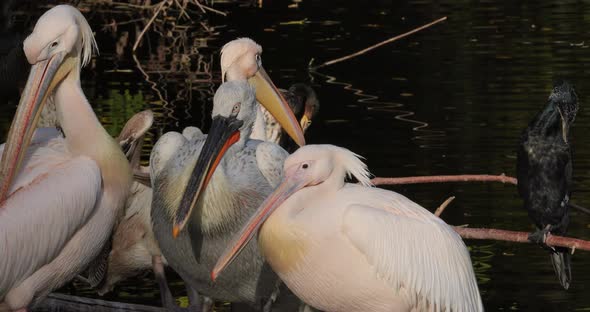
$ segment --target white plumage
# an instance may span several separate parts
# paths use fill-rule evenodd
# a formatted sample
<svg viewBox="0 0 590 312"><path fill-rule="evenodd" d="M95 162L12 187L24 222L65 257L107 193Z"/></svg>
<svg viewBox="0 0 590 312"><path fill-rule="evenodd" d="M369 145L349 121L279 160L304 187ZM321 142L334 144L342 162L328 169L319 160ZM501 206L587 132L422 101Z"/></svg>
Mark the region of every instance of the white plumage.
<svg viewBox="0 0 590 312"><path fill-rule="evenodd" d="M10 130L6 144L2 146L2 161L0 165L0 251L0 310L18 310L26 307L68 282L83 270L100 252L122 210L132 179L129 165L120 148L101 125L88 102L80 86L80 68L89 61L95 43L91 30L82 14L72 6L62 5L53 8L41 16L32 33L23 44L28 61L32 64L31 72ZM35 129L47 96L53 98L58 123L63 129L64 137L54 129Z"/></svg>
<svg viewBox="0 0 590 312"><path fill-rule="evenodd" d="M212 274L213 279L233 260L240 247L248 241L259 228L258 243L263 254L273 269L296 295L315 308L326 311L480 311L483 309L468 251L460 237L451 227L425 209L400 194L368 186L370 180L366 166L351 151L331 145L309 145L301 148L285 160L283 181L254 214L230 247L221 257ZM352 184L343 182L348 174L362 183Z"/></svg>

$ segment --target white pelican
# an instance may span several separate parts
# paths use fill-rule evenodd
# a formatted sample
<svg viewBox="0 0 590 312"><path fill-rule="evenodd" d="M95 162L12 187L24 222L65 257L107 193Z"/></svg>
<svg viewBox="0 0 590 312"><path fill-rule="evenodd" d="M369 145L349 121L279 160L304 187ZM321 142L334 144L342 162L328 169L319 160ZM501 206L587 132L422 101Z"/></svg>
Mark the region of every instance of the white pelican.
<svg viewBox="0 0 590 312"><path fill-rule="evenodd" d="M152 218L155 234L163 254L169 264L184 280L189 286L203 295L222 300L255 304L270 295L278 281L277 277L264 263L254 243L245 249L244 261L216 284L210 284L208 271L232 236L280 179L282 162L288 154L276 144L249 139L256 112L255 92L245 80L236 80L223 83L214 95L213 122L208 135L188 140L178 133L169 132L160 138L151 154L150 165L154 196L152 204ZM260 102L288 129L290 133L297 133L294 139L303 138L298 123L289 111L286 103L274 100L279 98L272 83L266 77L265 82L274 94L270 101L259 94ZM262 89L257 85L256 94ZM188 230L181 230L186 225Z"/></svg>
<svg viewBox="0 0 590 312"><path fill-rule="evenodd" d="M219 260L211 274L212 280L223 279L225 274L218 275L232 260L240 261L241 256L237 257L247 243L258 231L258 246L273 269L294 293L311 306L326 311L482 311L483 309L469 254L459 235L448 225L425 209L400 194L370 187L369 171L357 155L343 148L330 145L310 145L301 148L285 160L282 182L260 207ZM355 177L361 185L343 182L347 175Z"/></svg>
<svg viewBox="0 0 590 312"><path fill-rule="evenodd" d="M0 169L0 249L5 256L0 258L0 309L24 309L36 298L41 298L70 280L85 268L91 260L97 256L109 236L116 219L121 213L132 179L129 164L119 146L101 125L84 95L80 85L80 68L90 61L92 48L96 46L91 29L82 14L71 6L61 5L53 8L41 16L32 33L24 42L24 51L32 68L2 153ZM48 96L53 97L64 138L55 130L40 129L33 135L43 105Z"/></svg>

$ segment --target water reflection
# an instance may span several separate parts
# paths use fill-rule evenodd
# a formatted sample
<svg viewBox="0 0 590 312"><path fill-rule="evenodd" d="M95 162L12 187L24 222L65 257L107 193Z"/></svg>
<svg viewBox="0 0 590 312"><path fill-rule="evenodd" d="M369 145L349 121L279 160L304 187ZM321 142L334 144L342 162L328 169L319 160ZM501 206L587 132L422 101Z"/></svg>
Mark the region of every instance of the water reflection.
<svg viewBox="0 0 590 312"><path fill-rule="evenodd" d="M311 82L322 102L322 110L309 131L308 143L330 143L345 146L365 156L372 171L381 176L469 173L514 174L516 146L521 130L545 103L555 76L568 77L576 84L582 107L573 130L575 191L572 197L579 204L589 206L590 144L588 110L584 108L585 90L590 89L588 35L584 30L590 26L590 1L509 2L425 1L335 1L303 0L294 6L282 1L264 1L261 8L251 7L251 1L242 4L216 2L216 8L232 12L228 18L211 14L203 21L174 20L174 15L160 17L146 36L135 57L131 52L136 35L146 25L128 10L123 14L114 14L105 7L86 14L96 32L101 53L83 74L83 88L108 131L116 135L128 118L142 109L153 109L157 118L148 138L153 143L163 132L191 125L208 128L212 94L219 83L218 51L225 42L240 36L250 36L263 45L265 67L278 86L286 86L296 82ZM585 293L585 285L590 282L590 269L583 266L589 254L579 251L573 258L573 285L567 293L560 288L546 253L536 246L496 242L468 241L486 310L549 310L558 311L590 309L590 299ZM451 194L458 197L442 216L449 223L519 230L533 229L513 186L491 184L402 185L394 189L432 210ZM310 74L305 70L310 60L324 61L350 53L445 15L447 22L357 58ZM138 303L160 303L150 272L142 277L123 283L106 299ZM570 232L572 236L587 238L589 217L573 211ZM13 108L3 107L0 116L0 133L6 134ZM97 297L92 292L75 283L62 291ZM172 278L172 289L179 297L184 291L179 280ZM146 143L144 150L146 156L151 145Z"/></svg>

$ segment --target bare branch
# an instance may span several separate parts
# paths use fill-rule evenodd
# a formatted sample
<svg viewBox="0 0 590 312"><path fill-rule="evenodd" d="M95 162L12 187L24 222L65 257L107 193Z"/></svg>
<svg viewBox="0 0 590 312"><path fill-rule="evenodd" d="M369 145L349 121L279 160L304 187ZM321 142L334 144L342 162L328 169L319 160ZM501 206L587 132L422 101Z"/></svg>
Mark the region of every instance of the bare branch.
<svg viewBox="0 0 590 312"><path fill-rule="evenodd" d="M195 4L200 8L203 13L206 13L205 9L215 13L219 14L223 16L227 16L227 13L222 11L217 10L203 4L198 0L194 0Z"/></svg>
<svg viewBox="0 0 590 312"><path fill-rule="evenodd" d="M432 183L457 182L496 182L507 183L517 185L517 179L503 174L499 175L490 175L486 174L472 175L466 174L468 175L452 175L430 176L421 176L407 177L391 178L375 177L370 181L375 185L392 185L409 184Z"/></svg>
<svg viewBox="0 0 590 312"><path fill-rule="evenodd" d="M148 22L137 38L133 47L133 52L135 52L141 40L145 33L154 21L164 7L166 1L164 0L165 1L161 1L156 11L152 17Z"/></svg>
<svg viewBox="0 0 590 312"><path fill-rule="evenodd" d="M462 237L466 239L495 240L522 243L531 243L528 238L529 233L525 232L512 231L486 228L474 228L454 227L454 230ZM546 245L557 247L564 247L583 250L590 251L590 241L567 237L559 236L548 234L546 241Z"/></svg>
<svg viewBox="0 0 590 312"><path fill-rule="evenodd" d="M387 44L406 37L410 35L432 26L446 20L447 18L446 16L424 25L402 34L388 39L384 41L380 42L369 47L349 55L325 62L319 65L315 66L310 66L310 69L315 70L315 69L327 66L347 60L363 54L377 48Z"/></svg>
<svg viewBox="0 0 590 312"><path fill-rule="evenodd" d="M452 197L447 198L436 210L434 213L435 216L440 217L440 216L445 209L455 198L455 196L450 196Z"/></svg>

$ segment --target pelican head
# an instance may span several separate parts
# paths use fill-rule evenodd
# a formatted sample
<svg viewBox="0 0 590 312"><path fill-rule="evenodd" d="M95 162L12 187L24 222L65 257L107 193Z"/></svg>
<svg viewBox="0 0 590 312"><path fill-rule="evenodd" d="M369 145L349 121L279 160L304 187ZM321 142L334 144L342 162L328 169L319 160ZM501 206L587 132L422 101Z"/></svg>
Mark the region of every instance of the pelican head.
<svg viewBox="0 0 590 312"><path fill-rule="evenodd" d="M300 146L305 145L305 141L301 127L297 121L287 102L275 86L263 67L261 58L262 50L261 46L249 38L239 38L224 45L221 51L221 61L222 81L231 80L247 80L256 89L256 98L264 108L268 110L271 114L279 123L293 140Z"/></svg>
<svg viewBox="0 0 590 312"><path fill-rule="evenodd" d="M0 166L0 203L6 198L11 182L19 168L25 151L29 144L47 96L52 93L62 80L72 73L79 77L80 68L90 61L93 47L97 47L90 27L84 17L76 8L66 5L59 5L44 13L37 22L32 33L24 40L23 49L28 61L32 65L31 70L8 135Z"/></svg>
<svg viewBox="0 0 590 312"><path fill-rule="evenodd" d="M283 180L279 186L273 191L261 205L221 256L211 273L211 277L214 281L222 270L230 264L258 231L266 219L284 202L291 196L302 189L322 185L329 185L342 186L347 175L356 178L362 186L371 186L370 174L365 164L360 160L360 156L347 149L331 145L309 145L300 148L286 159L284 163Z"/></svg>
<svg viewBox="0 0 590 312"><path fill-rule="evenodd" d="M239 80L225 82L219 87L214 96L214 103L212 115L212 124L188 183L175 216L172 236L176 237L180 231L186 224L196 204L211 178L216 168L226 151L234 144L238 142L244 143L251 131L256 112L254 89L245 81Z"/></svg>

